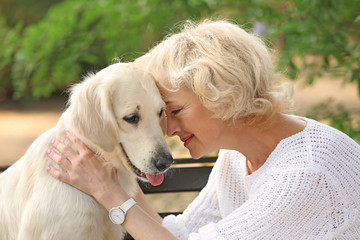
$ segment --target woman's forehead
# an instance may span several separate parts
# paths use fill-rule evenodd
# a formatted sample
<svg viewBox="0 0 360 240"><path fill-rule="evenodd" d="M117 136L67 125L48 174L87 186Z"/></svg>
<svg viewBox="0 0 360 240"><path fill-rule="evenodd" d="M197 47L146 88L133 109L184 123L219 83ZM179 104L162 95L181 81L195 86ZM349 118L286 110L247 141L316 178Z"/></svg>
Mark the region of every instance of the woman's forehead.
<svg viewBox="0 0 360 240"><path fill-rule="evenodd" d="M165 89L161 89L160 92L161 96L163 100L167 105L173 103L181 103L196 100L193 98L197 98L195 94L191 91L187 89L180 89L176 91L170 91Z"/></svg>

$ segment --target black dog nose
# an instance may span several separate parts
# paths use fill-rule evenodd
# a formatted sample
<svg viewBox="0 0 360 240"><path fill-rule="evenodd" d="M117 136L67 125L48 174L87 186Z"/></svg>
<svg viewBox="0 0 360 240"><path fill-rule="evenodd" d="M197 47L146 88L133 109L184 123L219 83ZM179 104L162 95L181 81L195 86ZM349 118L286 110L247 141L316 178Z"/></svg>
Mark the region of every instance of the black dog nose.
<svg viewBox="0 0 360 240"><path fill-rule="evenodd" d="M154 160L154 164L157 169L158 170L162 172L166 170L171 166L174 161L171 155L172 154L166 153L158 153L160 154L156 154L153 158Z"/></svg>

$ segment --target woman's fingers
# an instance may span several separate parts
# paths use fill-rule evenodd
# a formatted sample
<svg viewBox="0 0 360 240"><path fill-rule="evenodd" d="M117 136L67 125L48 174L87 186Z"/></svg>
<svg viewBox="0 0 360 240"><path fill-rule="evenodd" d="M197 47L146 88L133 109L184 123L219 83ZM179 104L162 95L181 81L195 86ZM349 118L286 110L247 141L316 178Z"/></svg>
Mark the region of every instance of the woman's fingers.
<svg viewBox="0 0 360 240"><path fill-rule="evenodd" d="M71 169L72 166L71 161L70 161L54 151L55 150L49 149L47 151L48 156L58 165L62 168L67 171L67 170Z"/></svg>
<svg viewBox="0 0 360 240"><path fill-rule="evenodd" d="M50 166L47 167L47 171L55 178L63 182L68 183L69 183L69 178L70 180L69 174L66 172L61 171L50 165Z"/></svg>
<svg viewBox="0 0 360 240"><path fill-rule="evenodd" d="M72 148L67 145L56 139L53 139L51 142L52 146L56 149L63 155L68 159L70 159L74 158L78 155Z"/></svg>
<svg viewBox="0 0 360 240"><path fill-rule="evenodd" d="M71 141L79 152L85 151L89 151L88 147L74 135L71 132L67 131L66 133L66 137Z"/></svg>
<svg viewBox="0 0 360 240"><path fill-rule="evenodd" d="M110 164L106 164L106 160L102 156L97 154L92 151L79 139L70 133L66 133L67 138L72 142L71 147L56 139L50 142L54 149L50 149L46 152L49 156L60 168L56 166L48 166L47 170L54 178L71 185L87 194L94 196L100 195L103 190L108 188L113 185L118 184L116 169Z"/></svg>

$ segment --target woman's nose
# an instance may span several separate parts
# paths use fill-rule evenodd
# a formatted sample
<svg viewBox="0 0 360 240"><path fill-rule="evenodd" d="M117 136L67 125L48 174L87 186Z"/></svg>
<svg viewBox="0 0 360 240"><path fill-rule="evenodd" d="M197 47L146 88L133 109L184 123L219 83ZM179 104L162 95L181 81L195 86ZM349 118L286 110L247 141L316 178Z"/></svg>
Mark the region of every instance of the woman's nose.
<svg viewBox="0 0 360 240"><path fill-rule="evenodd" d="M169 114L167 118L167 136L175 136L180 130L180 126L178 120Z"/></svg>

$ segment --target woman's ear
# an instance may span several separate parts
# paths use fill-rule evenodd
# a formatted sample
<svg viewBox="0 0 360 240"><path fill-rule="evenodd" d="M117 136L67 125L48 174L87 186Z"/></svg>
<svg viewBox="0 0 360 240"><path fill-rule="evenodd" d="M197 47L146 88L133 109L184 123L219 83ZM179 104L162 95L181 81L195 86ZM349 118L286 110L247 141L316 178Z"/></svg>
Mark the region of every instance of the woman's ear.
<svg viewBox="0 0 360 240"><path fill-rule="evenodd" d="M70 100L71 116L71 123L74 133L76 133L83 138L93 143L103 149L104 151L111 152L118 143L118 136L117 125L111 101L112 93L111 85L105 83L109 79L101 79L94 75L89 75L82 83L75 85L72 89ZM113 76L109 76L110 79Z"/></svg>

